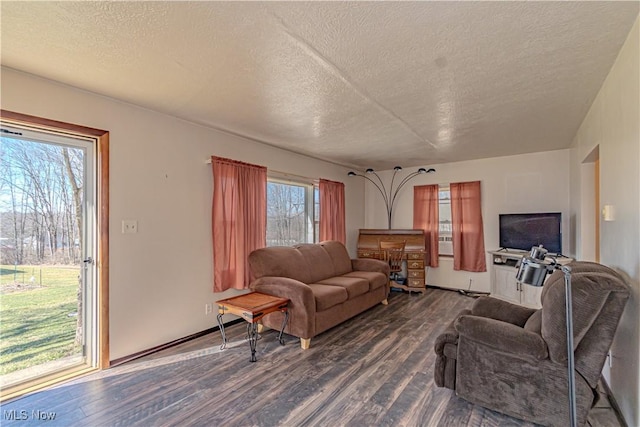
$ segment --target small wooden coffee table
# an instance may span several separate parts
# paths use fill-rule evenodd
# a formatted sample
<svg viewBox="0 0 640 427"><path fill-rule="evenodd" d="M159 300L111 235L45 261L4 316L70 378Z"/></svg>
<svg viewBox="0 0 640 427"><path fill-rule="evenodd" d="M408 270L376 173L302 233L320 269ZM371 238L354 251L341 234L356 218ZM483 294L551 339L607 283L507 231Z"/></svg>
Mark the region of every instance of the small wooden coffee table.
<svg viewBox="0 0 640 427"><path fill-rule="evenodd" d="M285 313L278 339L281 345L284 345L283 332L288 320L288 307L289 299L277 297L257 292L250 293L217 301L218 309L217 319L223 342L220 349L225 349L227 341L224 326L222 319L223 315L227 313L233 314L241 317L247 321L247 334L251 352L251 363L257 360L255 355L258 335L257 330L257 323L266 315L278 311Z"/></svg>

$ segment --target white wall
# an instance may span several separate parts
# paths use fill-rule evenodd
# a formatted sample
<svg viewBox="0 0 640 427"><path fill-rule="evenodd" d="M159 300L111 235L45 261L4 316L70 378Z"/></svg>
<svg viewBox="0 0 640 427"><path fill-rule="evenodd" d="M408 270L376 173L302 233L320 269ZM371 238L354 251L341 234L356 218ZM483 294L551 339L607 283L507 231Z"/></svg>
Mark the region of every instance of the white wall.
<svg viewBox="0 0 640 427"><path fill-rule="evenodd" d="M600 169L600 206L613 205L615 212L615 221L603 221L599 218L601 227L600 250L600 262L614 268L625 276L632 290L632 295L620 323L612 349L612 368L605 364L604 375L610 387L628 425L640 425L640 272L640 67L640 42L639 21L637 20L578 132L574 140L571 158L571 210L579 222L588 220L585 213L581 212L581 171L583 161L595 147L599 147Z"/></svg>
<svg viewBox="0 0 640 427"><path fill-rule="evenodd" d="M402 189L394 207L393 228L413 228L413 185L448 184L452 182L481 181L483 222L484 224L485 250L495 250L499 248L498 217L499 213L562 212L563 248L565 254L570 255L564 248L569 248L569 150L555 151L425 166L436 168L436 173L419 175ZM427 284L444 287L468 289L471 278L471 290L482 291L490 291L489 270L485 273L472 273L464 271L454 271L452 258L440 257L440 267L429 269L427 273ZM386 213L381 195L372 185L368 184L365 192L366 196L365 222L366 228L387 228ZM392 171L385 171L380 174L387 187L391 178ZM418 168L407 168L401 177ZM490 259L487 255L487 268L490 269Z"/></svg>
<svg viewBox="0 0 640 427"><path fill-rule="evenodd" d="M347 180L345 168L291 153L174 118L12 70L3 68L1 81L2 109L110 131L110 359L116 359L216 326L215 314L205 315L204 306L226 295L212 293L213 273L211 227L212 173L205 160L214 154L247 162L264 165L271 169L313 178L323 178L346 182L347 246L354 254L358 231L363 221L364 184L358 181ZM137 234L120 234L122 219L137 219L139 230Z"/></svg>
<svg viewBox="0 0 640 427"><path fill-rule="evenodd" d="M581 187L580 199L581 203L580 210L580 231L572 235L572 241L572 248L574 248L578 259L586 261L596 261L596 244L598 246L596 234L596 224L598 220L596 216L596 162L585 161L581 165L580 169ZM573 218L577 221L577 217L573 214ZM581 244L577 246L578 241Z"/></svg>

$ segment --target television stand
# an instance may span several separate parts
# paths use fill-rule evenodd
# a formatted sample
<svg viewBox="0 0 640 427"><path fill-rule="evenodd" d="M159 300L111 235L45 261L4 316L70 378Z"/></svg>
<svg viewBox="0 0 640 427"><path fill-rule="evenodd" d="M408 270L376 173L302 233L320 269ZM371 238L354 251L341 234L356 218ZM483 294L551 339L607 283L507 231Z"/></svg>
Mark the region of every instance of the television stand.
<svg viewBox="0 0 640 427"><path fill-rule="evenodd" d="M542 287L535 287L523 285L516 280L517 266L522 258L528 256L529 252L518 250L502 248L494 251L487 251L491 256L490 270L491 292L491 296L514 303L532 308L540 308ZM558 263L564 265L574 260L571 258L565 257L561 259L556 259Z"/></svg>

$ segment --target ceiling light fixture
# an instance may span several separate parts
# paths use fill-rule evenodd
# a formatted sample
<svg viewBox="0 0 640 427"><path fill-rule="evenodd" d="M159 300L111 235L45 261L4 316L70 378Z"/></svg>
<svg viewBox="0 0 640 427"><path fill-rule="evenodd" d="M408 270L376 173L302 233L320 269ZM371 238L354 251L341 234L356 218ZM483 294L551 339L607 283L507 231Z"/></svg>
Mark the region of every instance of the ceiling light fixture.
<svg viewBox="0 0 640 427"><path fill-rule="evenodd" d="M393 206L399 191L409 180L420 174L432 173L436 170L432 168L427 169L421 168L411 173L402 179L394 189L394 182L397 173L403 169L399 166L395 166L390 185L388 190L378 174L376 173L374 169L369 168L364 172L368 175L373 175L377 180L377 182L365 175L357 173L353 171L348 172L348 177L357 176L362 177L372 183L379 191L383 198L386 207L388 224L388 229L392 229L391 225Z"/></svg>

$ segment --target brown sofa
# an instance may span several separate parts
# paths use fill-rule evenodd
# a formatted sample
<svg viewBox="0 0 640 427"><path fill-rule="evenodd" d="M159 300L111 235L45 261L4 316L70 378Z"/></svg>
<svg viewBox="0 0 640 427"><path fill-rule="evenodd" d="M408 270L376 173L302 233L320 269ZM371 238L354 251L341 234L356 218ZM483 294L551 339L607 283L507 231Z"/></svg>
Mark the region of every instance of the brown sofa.
<svg viewBox="0 0 640 427"><path fill-rule="evenodd" d="M435 350L437 355L434 371L435 384L453 389L460 398L520 419L548 426L569 426L566 328L565 317L564 279L562 272L556 271L546 280L542 293L542 309L534 310L489 297L480 297L470 310L463 310L436 341ZM571 278L574 341L577 418L578 425L584 425L589 411L596 402L597 394L595 390L619 321L630 293L622 277L613 270L600 264L588 262L573 262Z"/></svg>
<svg viewBox="0 0 640 427"><path fill-rule="evenodd" d="M288 324L285 328L286 333L300 338L303 350L309 347L311 338L380 303L386 304L389 291L389 265L381 261L372 259L351 259L343 244L336 241L327 241L317 244L303 244L292 247L272 247L255 250L249 256L249 265L254 278L250 286L252 290L290 299ZM263 319L264 326L279 329L283 319L283 313L272 313Z"/></svg>

